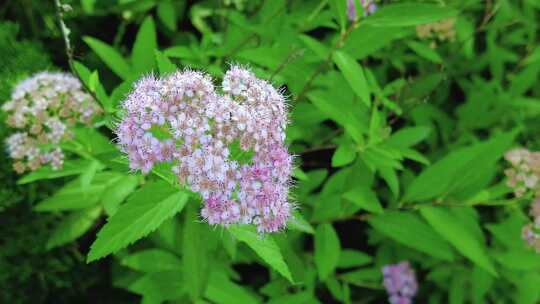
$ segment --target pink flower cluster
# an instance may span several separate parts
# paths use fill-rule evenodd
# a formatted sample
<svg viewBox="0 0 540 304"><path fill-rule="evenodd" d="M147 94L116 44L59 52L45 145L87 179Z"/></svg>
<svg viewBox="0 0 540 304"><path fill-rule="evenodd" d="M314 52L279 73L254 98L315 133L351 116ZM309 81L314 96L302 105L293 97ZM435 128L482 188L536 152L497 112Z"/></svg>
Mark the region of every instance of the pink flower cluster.
<svg viewBox="0 0 540 304"><path fill-rule="evenodd" d="M540 177L540 152L533 152L523 148L519 148L508 151L505 155L505 158L513 167L504 171L508 179L507 181L507 185L513 188L516 196L521 197L529 191L533 191L536 195L540 195L539 183Z"/></svg>
<svg viewBox="0 0 540 304"><path fill-rule="evenodd" d="M352 22L356 20L357 18L356 0L347 0L347 16L348 20ZM374 13L377 9L377 5L375 4L373 0L360 0L364 13L364 17Z"/></svg>
<svg viewBox="0 0 540 304"><path fill-rule="evenodd" d="M397 264L386 265L382 268L383 276L383 284L389 296L389 302L392 304L410 304L417 291L418 287L414 270L410 266L408 262L404 261Z"/></svg>
<svg viewBox="0 0 540 304"><path fill-rule="evenodd" d="M292 158L284 144L287 121L287 110L284 98L270 83L256 78L251 71L233 65L225 74L222 84L222 94L217 93L211 78L203 73L188 70L172 74L160 79L148 76L139 81L122 105L126 112L116 131L120 147L128 156L131 168L147 174L157 163L170 162L179 181L201 195L205 202L200 215L210 224L225 226L238 223L255 224L261 233L277 231L284 228L289 217L291 207L288 200L288 190L291 182ZM253 153L252 159L243 162L234 154Z"/></svg>
<svg viewBox="0 0 540 304"><path fill-rule="evenodd" d="M79 122L89 125L95 115L101 112L100 108L90 95L84 92L78 79L69 74L56 72L40 72L21 82L15 87L10 100L3 105L2 109L7 112L7 125L18 130L6 140L7 150L11 158L15 159L14 168L19 174L28 170L33 171L46 164L50 164L55 171L63 166L64 153L58 146L63 140L72 136L68 128Z"/></svg>
<svg viewBox="0 0 540 304"><path fill-rule="evenodd" d="M519 148L508 151L505 155L505 159L513 166L505 171L507 178L507 185L513 188L516 197L522 197L528 194L536 197L530 207L529 213L533 220L522 228L522 238L528 245L540 253L540 169L540 152L535 152L522 148Z"/></svg>
<svg viewBox="0 0 540 304"><path fill-rule="evenodd" d="M530 206L529 214L533 218L532 222L525 225L522 230L522 237L528 246L535 249L537 253L540 253L540 198L536 198Z"/></svg>

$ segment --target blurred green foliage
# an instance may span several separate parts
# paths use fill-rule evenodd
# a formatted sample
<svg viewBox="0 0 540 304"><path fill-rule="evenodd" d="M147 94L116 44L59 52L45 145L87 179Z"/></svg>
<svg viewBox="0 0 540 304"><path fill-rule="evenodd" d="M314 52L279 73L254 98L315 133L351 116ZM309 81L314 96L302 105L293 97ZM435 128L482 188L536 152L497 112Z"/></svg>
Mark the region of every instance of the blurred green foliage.
<svg viewBox="0 0 540 304"><path fill-rule="evenodd" d="M254 303L381 303L386 301L380 268L384 265L408 259L416 270L420 286L417 303L537 303L540 298L540 257L521 241L521 228L528 222L527 209L531 198L515 199L504 181L502 155L511 148L522 145L534 150L540 148L540 104L538 31L540 6L535 0L377 1L378 12L352 21L346 19L345 0L199 1L153 0L84 0L67 2L72 8L64 13L75 52L74 70L106 110L96 129L78 130L73 141L82 149L68 161L60 175L44 169L21 178L18 187L6 156L2 154L2 196L0 222L10 228L0 230L0 282L9 292L3 302L42 302L63 291L68 299L83 298L93 280L80 276L88 271L93 279L111 273L112 286L99 288L121 288L139 296L143 303L171 302ZM296 184L291 195L299 205L286 232L262 238L247 227L213 228L196 220L200 202L176 183L167 166L157 167L147 177L129 171L121 153L112 145L112 123L121 117L120 103L136 79L148 73L163 74L187 67L201 69L219 79L231 61L250 66L259 77L270 80L288 95L292 122L287 131L287 140L297 157ZM16 39L17 25L7 23L0 28L1 65L0 78L1 99L5 101L14 82L37 70L51 67L47 56L67 69L68 65L52 4L45 4L41 15L31 6L21 16L20 3L12 3L2 12L20 24L23 35L45 41L43 45ZM92 248L77 248L100 229ZM86 196L80 180L88 181L94 195ZM106 261L81 266L87 253L89 262L111 255ZM27 298L29 287L37 296ZM64 193L76 193L76 201Z"/></svg>

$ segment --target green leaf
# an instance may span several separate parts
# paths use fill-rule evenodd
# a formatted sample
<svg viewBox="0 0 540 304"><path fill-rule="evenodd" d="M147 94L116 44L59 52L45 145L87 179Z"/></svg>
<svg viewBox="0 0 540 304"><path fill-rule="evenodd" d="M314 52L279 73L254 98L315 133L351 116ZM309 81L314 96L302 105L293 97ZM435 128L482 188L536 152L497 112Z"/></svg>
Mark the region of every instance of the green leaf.
<svg viewBox="0 0 540 304"><path fill-rule="evenodd" d="M186 46L176 46L168 48L164 51L164 55L168 57L178 58L185 59L195 60L199 58L195 52L193 50Z"/></svg>
<svg viewBox="0 0 540 304"><path fill-rule="evenodd" d="M340 51L336 51L333 57L334 61L343 75L354 92L367 107L371 107L370 92L369 87L363 70L361 66L351 57L347 53Z"/></svg>
<svg viewBox="0 0 540 304"><path fill-rule="evenodd" d="M111 216L116 212L119 206L125 199L129 194L131 194L138 184L138 178L132 175L128 175L120 178L116 181L108 186L104 191L102 196L102 200L103 206L107 214Z"/></svg>
<svg viewBox="0 0 540 304"><path fill-rule="evenodd" d="M182 262L178 257L171 253L162 249L154 248L156 249L150 249L139 251L122 258L120 263L125 266L135 270L147 273L178 270L182 269Z"/></svg>
<svg viewBox="0 0 540 304"><path fill-rule="evenodd" d="M252 162L253 160L253 156L255 155L255 151L253 151L253 149L246 151L242 148L240 144L240 140L237 139L230 143L228 147L230 152L229 159L235 161L239 162L241 164L248 164Z"/></svg>
<svg viewBox="0 0 540 304"><path fill-rule="evenodd" d="M357 250L346 249L341 251L339 261L337 267L340 268L349 268L354 267L363 266L372 262L373 258L367 254Z"/></svg>
<svg viewBox="0 0 540 304"><path fill-rule="evenodd" d="M449 261L453 260L453 254L452 249L447 242L441 239L437 233L419 217L414 213L410 212L385 212L387 213L373 217L368 220L369 224L376 230L385 236L403 245L413 249L418 250L439 259Z"/></svg>
<svg viewBox="0 0 540 304"><path fill-rule="evenodd" d="M174 5L171 0L164 0L159 2L159 4L157 8L157 14L159 18L168 29L172 31L176 31L177 27L177 22L176 9Z"/></svg>
<svg viewBox="0 0 540 304"><path fill-rule="evenodd" d="M365 210L375 213L382 213L383 210L375 192L370 189L364 185L358 185L353 189L343 194L343 198L353 203L357 206Z"/></svg>
<svg viewBox="0 0 540 304"><path fill-rule="evenodd" d="M445 239L449 242L462 254L473 262L487 271L492 275L497 276L497 273L489 257L486 253L485 244L480 243L478 239L474 237L474 232L470 231L467 226L461 223L460 219L447 210L446 208L428 206L420 208L420 212L430 225Z"/></svg>
<svg viewBox="0 0 540 304"><path fill-rule="evenodd" d="M52 179L80 174L85 171L89 164L90 160L77 159L79 160L68 160L64 162L64 167L60 170L54 170L49 166L45 166L22 177L17 181L17 184L21 185L44 179Z"/></svg>
<svg viewBox="0 0 540 304"><path fill-rule="evenodd" d="M338 0L330 0L330 6L337 20L341 30L344 31L346 26L347 19L346 18L346 9L347 11L346 5L346 1Z"/></svg>
<svg viewBox="0 0 540 304"><path fill-rule="evenodd" d="M410 48L420 56L431 61L435 63L442 64L443 60L439 54L438 55L437 51L422 43L415 41L409 41L407 44Z"/></svg>
<svg viewBox="0 0 540 304"><path fill-rule="evenodd" d="M97 161L94 160L90 162L88 166L80 176L79 178L81 183L81 188L83 192L86 192L92 181L98 171L98 170L102 168L101 164Z"/></svg>
<svg viewBox="0 0 540 304"><path fill-rule="evenodd" d="M487 272L483 269L475 265L471 272L471 276L470 280L471 284L471 298L473 303L477 304L486 303L485 296L491 289L494 282L494 278Z"/></svg>
<svg viewBox="0 0 540 304"><path fill-rule="evenodd" d="M208 266L209 258L207 248L208 236L205 234L206 224L199 222L197 206L193 204L187 207L189 208L185 214L185 219L183 232L183 243L182 248L183 260L182 258L184 277L189 277L186 283L191 300L195 302L199 299L205 290L207 285L209 267Z"/></svg>
<svg viewBox="0 0 540 304"><path fill-rule="evenodd" d="M309 234L313 234L315 233L314 229L309 222L305 220L301 213L296 210L292 212L292 216L288 223L288 228L304 232Z"/></svg>
<svg viewBox="0 0 540 304"><path fill-rule="evenodd" d="M406 202L427 200L442 195L447 195L461 192L465 186L474 185L474 182L480 178L479 174L483 174L494 168L494 163L501 158L505 151L509 149L515 136L515 132L501 134L488 141L475 144L471 146L459 149L449 154L425 170L417 177L410 184L403 199Z"/></svg>
<svg viewBox="0 0 540 304"><path fill-rule="evenodd" d="M75 240L81 236L91 228L101 213L102 208L98 206L87 209L74 212L62 220L54 230L47 242L47 249L49 249L66 244Z"/></svg>
<svg viewBox="0 0 540 304"><path fill-rule="evenodd" d="M89 87L92 92L95 92L96 97L98 98L98 102L102 105L106 112L110 112L111 108L110 99L109 99L105 90L103 86L99 80L99 72L96 70L92 72L85 66L81 63L77 61L74 61L73 66L74 69L77 73L79 77L86 86Z"/></svg>
<svg viewBox="0 0 540 304"><path fill-rule="evenodd" d="M380 269L374 268L364 268L345 273L340 275L340 279L344 281L357 286L366 288L379 289L380 287L380 282L382 278L382 273Z"/></svg>
<svg viewBox="0 0 540 304"><path fill-rule="evenodd" d="M500 264L509 269L514 270L522 271L535 270L540 270L540 256L532 250L511 250L513 251L501 252L496 252L492 253L493 258Z"/></svg>
<svg viewBox="0 0 540 304"><path fill-rule="evenodd" d="M243 242L256 252L259 257L284 277L292 283L293 281L288 267L284 260L279 248L270 235L261 236L256 232L254 227L248 226L229 226L229 232L237 239Z"/></svg>
<svg viewBox="0 0 540 304"><path fill-rule="evenodd" d="M81 5L85 13L90 15L94 12L96 0L81 0Z"/></svg>
<svg viewBox="0 0 540 304"><path fill-rule="evenodd" d="M341 100L337 100L326 91L318 90L320 91L313 91L307 94L308 99L322 112L327 115L333 120L342 125L350 136L357 142L362 142L363 138L362 135L367 129L366 123L361 121L351 110L347 104L340 104Z"/></svg>
<svg viewBox="0 0 540 304"><path fill-rule="evenodd" d="M54 195L38 203L34 208L35 211L57 211L83 209L91 207L99 203L105 188L119 179L121 175L109 172L103 172L96 175L89 186L84 189L81 185L81 181L79 178L68 183L54 194Z"/></svg>
<svg viewBox="0 0 540 304"><path fill-rule="evenodd" d="M148 15L144 20L136 36L131 58L133 70L136 74L151 72L155 65L155 58L154 52L157 48L157 41L155 25L152 17Z"/></svg>
<svg viewBox="0 0 540 304"><path fill-rule="evenodd" d="M333 168L334 167L339 167L344 166L351 163L356 159L357 153L357 152L353 143L349 142L345 142L338 146L333 155L331 160Z"/></svg>
<svg viewBox="0 0 540 304"><path fill-rule="evenodd" d="M328 276L334 272L338 264L340 255L341 247L338 235L331 224L322 224L317 227L315 234L315 251L314 256L315 264L317 268L320 280L325 280Z"/></svg>
<svg viewBox="0 0 540 304"><path fill-rule="evenodd" d="M299 38L304 44L316 54L320 60L324 60L328 57L329 51L329 49L323 44L317 40L307 35L306 35L301 34Z"/></svg>
<svg viewBox="0 0 540 304"><path fill-rule="evenodd" d="M210 275L208 285L205 292L205 297L215 303L219 304L256 303L261 303L252 293L242 286L234 283L222 272L218 271L212 271Z"/></svg>
<svg viewBox="0 0 540 304"><path fill-rule="evenodd" d="M175 271L155 272L146 274L132 283L127 288L133 292L142 295L146 298L152 299L159 303L160 303L166 300L174 300L183 296L186 291L185 281L182 276L182 272L179 270L173 270Z"/></svg>
<svg viewBox="0 0 540 304"><path fill-rule="evenodd" d="M422 141L428 137L431 131L431 127L420 126L415 127L411 127L403 128L393 134L387 139L386 144L387 144L393 147L400 148L409 148L417 144Z"/></svg>
<svg viewBox="0 0 540 304"><path fill-rule="evenodd" d="M394 41L414 34L414 30L410 28L381 27L368 24L365 22L360 22L359 26L351 32L342 50L349 54L353 59L359 60L367 57L375 53L382 48L388 46Z"/></svg>
<svg viewBox="0 0 540 304"><path fill-rule="evenodd" d="M155 50L155 54L158 68L160 75L166 75L175 72L177 69L176 65L171 61L170 62L169 58L162 53L157 50Z"/></svg>
<svg viewBox="0 0 540 304"><path fill-rule="evenodd" d="M293 169L292 176L297 179L303 181L307 181L309 178L305 172L300 168L299 169L298 167Z"/></svg>
<svg viewBox="0 0 540 304"><path fill-rule="evenodd" d="M123 58L121 54L117 52L114 48L99 40L88 36L83 37L83 39L88 45L100 58L113 72L123 79L127 79L131 73L131 69L127 61Z"/></svg>
<svg viewBox="0 0 540 304"><path fill-rule="evenodd" d="M396 170L394 168L385 166L380 166L376 168L380 171L379 172L380 176L382 177L390 189L393 195L397 198L399 195L399 180L397 176Z"/></svg>
<svg viewBox="0 0 540 304"><path fill-rule="evenodd" d="M75 139L79 145L78 149L92 155L109 152L117 152L118 148L113 144L109 138L104 135L94 128L80 127L73 129L75 138Z"/></svg>
<svg viewBox="0 0 540 304"><path fill-rule="evenodd" d="M537 303L540 298L540 291L538 287L540 284L540 274L533 272L526 272L516 277L513 283L517 286L517 291L514 297L514 303L527 304L533 304Z"/></svg>
<svg viewBox="0 0 540 304"><path fill-rule="evenodd" d="M367 18L364 22L369 25L385 27L403 27L435 22L447 18L456 16L458 12L454 9L435 4L425 3L399 3L395 4L388 4L380 7L377 12Z"/></svg>
<svg viewBox="0 0 540 304"><path fill-rule="evenodd" d="M159 227L162 222L180 212L188 200L188 194L184 192L180 192L165 181L157 181L146 185L129 197L127 202L109 219L107 223L99 232L96 240L92 245L87 260L89 262L93 261L115 252L145 236Z"/></svg>

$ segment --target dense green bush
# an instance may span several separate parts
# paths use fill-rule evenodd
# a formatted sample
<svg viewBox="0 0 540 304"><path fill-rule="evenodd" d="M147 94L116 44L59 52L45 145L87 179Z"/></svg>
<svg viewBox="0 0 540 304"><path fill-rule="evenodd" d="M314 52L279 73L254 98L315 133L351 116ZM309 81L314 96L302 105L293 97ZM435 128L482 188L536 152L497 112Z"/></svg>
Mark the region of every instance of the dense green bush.
<svg viewBox="0 0 540 304"><path fill-rule="evenodd" d="M383 281L383 267L406 260L415 272L419 290L413 301L423 303L537 303L540 298L540 255L522 239L522 228L531 222L529 207L536 197L537 181L522 195L515 195L504 170L512 165L503 159L504 154L520 145L532 151L540 149L539 97L540 50L537 46L540 6L535 0L376 1L377 10L371 14L362 8L367 1L353 1L357 10L354 15L347 0L197 1L155 0L124 1L85 0L60 3L57 17L53 3L40 5L44 13L31 24L9 4L3 14L19 23L23 35L43 40L43 47L29 42L15 42L15 25L0 27L2 66L0 80L2 100L7 100L14 83L38 70L51 69L47 56L76 75L104 110L91 127L74 127L74 137L61 145L66 154L63 170L55 171L47 166L18 178L6 168L12 163L2 154L2 201L0 243L0 281L10 287L4 301L74 301L101 287L101 294L117 293L119 302L133 300L118 289L140 296L142 302L281 303L384 303L388 298ZM201 198L178 182L169 162L155 166L147 175L130 169L128 160L115 143L117 123L127 115L122 103L141 77L152 74L159 78L186 67L204 71L220 82L231 64L247 65L260 79L266 79L287 96L291 122L286 131L286 141L295 163L290 199L296 206L284 232L260 234L250 225L212 226L200 219ZM55 286L33 290L40 295L31 298L26 291L37 283L30 272L42 266L43 276ZM87 272L95 279L111 276L110 285L92 283L81 275ZM515 168L537 174L539 161L530 168ZM74 49L62 48L65 37ZM72 270L79 274L54 276ZM34 267L35 254L42 263ZM28 8L34 17L38 8ZM67 28L58 26L63 19Z"/></svg>

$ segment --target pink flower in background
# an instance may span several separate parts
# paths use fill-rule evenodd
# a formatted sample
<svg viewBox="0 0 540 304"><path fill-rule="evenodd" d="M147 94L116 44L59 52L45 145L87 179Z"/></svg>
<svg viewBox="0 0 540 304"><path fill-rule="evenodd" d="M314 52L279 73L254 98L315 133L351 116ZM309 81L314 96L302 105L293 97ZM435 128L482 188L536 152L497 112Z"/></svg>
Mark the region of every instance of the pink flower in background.
<svg viewBox="0 0 540 304"><path fill-rule="evenodd" d="M383 284L389 296L389 302L392 304L406 304L413 303L412 300L416 294L418 287L414 270L412 270L408 262L404 261L397 264L393 264L387 265L382 268L383 276Z"/></svg>
<svg viewBox="0 0 540 304"><path fill-rule="evenodd" d="M71 137L71 133L69 129L77 123L89 124L96 115L101 112L99 105L93 100L91 96L83 91L82 86L78 79L69 74L56 72L40 72L20 82L12 92L11 99L4 104L2 108L7 114L7 124L18 131L6 139L7 150L11 158L15 160L14 168L19 174L28 170L33 171L48 163L55 171L63 167L64 153L58 146L62 141Z"/></svg>
<svg viewBox="0 0 540 304"><path fill-rule="evenodd" d="M356 21L357 17L357 13L356 2L359 0L347 0L347 16L348 20L352 22ZM375 3L371 0L360 0L360 4L361 4L364 12L364 16L367 16L373 14L377 9L377 7Z"/></svg>
<svg viewBox="0 0 540 304"><path fill-rule="evenodd" d="M205 202L200 215L211 224L225 226L238 223L255 224L261 233L277 231L285 227L290 214L290 204L288 200L288 192L291 181L292 159L284 143L288 112L284 98L271 84L258 78L249 70L233 65L223 78L222 87L223 94L218 94L209 76L199 72L189 70L178 72L161 79L150 76L143 78L123 103L125 115L117 127L118 142L122 151L128 155L132 169L147 173L157 164L164 162L172 163L179 182L190 187L192 191L199 193ZM237 154L252 155L248 160L239 159Z"/></svg>
<svg viewBox="0 0 540 304"><path fill-rule="evenodd" d="M374 2L373 0L360 0L364 11L364 16L366 16L372 14L377 10L377 6Z"/></svg>
<svg viewBox="0 0 540 304"><path fill-rule="evenodd" d="M355 21L357 17L355 0L347 0L347 16L349 21Z"/></svg>

